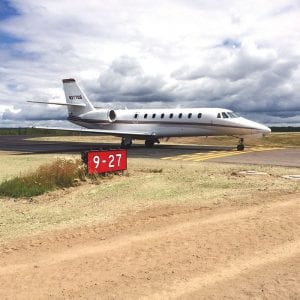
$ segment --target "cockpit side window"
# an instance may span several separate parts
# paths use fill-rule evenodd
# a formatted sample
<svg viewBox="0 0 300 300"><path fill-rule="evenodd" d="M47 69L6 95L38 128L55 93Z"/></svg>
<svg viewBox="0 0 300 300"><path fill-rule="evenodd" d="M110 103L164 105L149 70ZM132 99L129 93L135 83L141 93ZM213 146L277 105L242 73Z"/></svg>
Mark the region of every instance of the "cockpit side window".
<svg viewBox="0 0 300 300"><path fill-rule="evenodd" d="M221 114L219 113L218 112L217 118L221 118Z"/></svg>
<svg viewBox="0 0 300 300"><path fill-rule="evenodd" d="M222 112L222 117L224 118L228 118L228 115L224 112Z"/></svg>

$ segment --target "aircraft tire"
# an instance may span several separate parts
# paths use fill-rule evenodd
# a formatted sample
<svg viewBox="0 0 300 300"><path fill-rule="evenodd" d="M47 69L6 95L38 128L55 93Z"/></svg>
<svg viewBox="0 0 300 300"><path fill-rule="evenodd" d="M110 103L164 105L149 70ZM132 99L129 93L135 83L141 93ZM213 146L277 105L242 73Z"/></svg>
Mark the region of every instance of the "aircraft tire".
<svg viewBox="0 0 300 300"><path fill-rule="evenodd" d="M132 145L132 140L130 140L132 139L128 140L124 138L123 138L121 142L121 148L126 149L130 148Z"/></svg>
<svg viewBox="0 0 300 300"><path fill-rule="evenodd" d="M154 145L155 141L151 140L145 140L145 146L148 148L152 148Z"/></svg>
<svg viewBox="0 0 300 300"><path fill-rule="evenodd" d="M244 145L239 144L238 146L237 144L237 151L244 151L244 147L245 149Z"/></svg>

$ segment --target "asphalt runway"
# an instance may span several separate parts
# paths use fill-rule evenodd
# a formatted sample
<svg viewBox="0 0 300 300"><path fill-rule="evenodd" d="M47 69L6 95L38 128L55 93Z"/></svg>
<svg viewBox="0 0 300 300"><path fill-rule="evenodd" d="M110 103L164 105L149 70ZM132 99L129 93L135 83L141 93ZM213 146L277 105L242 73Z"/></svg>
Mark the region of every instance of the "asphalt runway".
<svg viewBox="0 0 300 300"><path fill-rule="evenodd" d="M192 162L211 161L228 163L259 164L296 167L300 167L300 147L288 148L248 148L244 151L236 151L234 147L215 146L173 145L162 145L156 145L152 148L145 148L144 145L133 145L128 151L128 157L154 158L166 160L174 160L180 162ZM71 142L64 142L28 140L29 136L0 136L0 151L8 151L16 154L27 153L79 153L83 151L110 148L112 149L119 148L120 144L118 143L113 144L99 143Z"/></svg>

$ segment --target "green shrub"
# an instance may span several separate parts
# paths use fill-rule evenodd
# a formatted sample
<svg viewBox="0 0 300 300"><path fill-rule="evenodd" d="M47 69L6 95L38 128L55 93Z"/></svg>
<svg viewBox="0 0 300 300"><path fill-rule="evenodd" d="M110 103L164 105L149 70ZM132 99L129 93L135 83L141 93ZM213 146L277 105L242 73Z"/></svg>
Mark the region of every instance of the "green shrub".
<svg viewBox="0 0 300 300"><path fill-rule="evenodd" d="M19 176L5 181L0 184L0 195L12 197L27 197L36 196L52 190L74 186L78 183L78 180L85 180L85 169L80 160L57 159L57 160L50 164L46 164L41 166L34 172L29 173L23 176Z"/></svg>

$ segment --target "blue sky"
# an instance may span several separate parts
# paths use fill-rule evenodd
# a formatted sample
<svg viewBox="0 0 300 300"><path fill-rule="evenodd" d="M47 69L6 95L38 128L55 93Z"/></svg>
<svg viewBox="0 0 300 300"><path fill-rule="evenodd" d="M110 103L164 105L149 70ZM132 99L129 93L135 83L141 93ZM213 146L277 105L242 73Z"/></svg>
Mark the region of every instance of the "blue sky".
<svg viewBox="0 0 300 300"><path fill-rule="evenodd" d="M15 8L7 1L1 0L0 3L0 21L2 21L6 19L8 19L17 15L19 15L18 14ZM0 30L0 42L1 46L18 42L21 40L8 33L2 31L2 33Z"/></svg>
<svg viewBox="0 0 300 300"><path fill-rule="evenodd" d="M0 20L3 20L16 15L18 14L17 11L13 5L9 1L3 0L0 3Z"/></svg>
<svg viewBox="0 0 300 300"><path fill-rule="evenodd" d="M56 124L66 117L65 109L27 104L25 100L64 100L61 79L71 77L77 79L95 105L113 108L162 107L222 107L232 109L250 118L271 125L300 125L300 59L300 1L282 0L267 1L251 0L244 1L230 0L172 0L160 1L132 0L98 1L20 0L6 1L0 0L0 126L29 126L33 124Z"/></svg>

